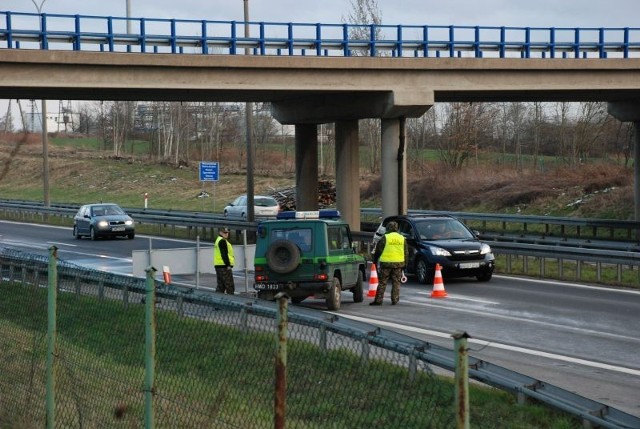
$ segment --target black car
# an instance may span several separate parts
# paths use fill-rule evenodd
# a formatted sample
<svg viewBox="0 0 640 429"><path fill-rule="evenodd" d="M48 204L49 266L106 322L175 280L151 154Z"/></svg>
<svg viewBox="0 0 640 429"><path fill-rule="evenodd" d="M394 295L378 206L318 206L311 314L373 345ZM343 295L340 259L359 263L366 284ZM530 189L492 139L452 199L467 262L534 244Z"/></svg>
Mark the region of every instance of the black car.
<svg viewBox="0 0 640 429"><path fill-rule="evenodd" d="M398 232L405 237L409 246L409 260L405 271L410 274L415 274L419 282L427 284L433 282L436 264L440 264L443 277L476 277L478 281L490 281L495 265L495 258L489 245L480 241L477 233L455 218L447 215L413 215L407 216L401 215L388 217L383 220L374 237L374 245L384 233L389 222L394 220L398 225Z"/></svg>
<svg viewBox="0 0 640 429"><path fill-rule="evenodd" d="M116 204L108 203L82 205L74 217L73 235L78 239L87 236L94 240L100 237L110 237L125 236L132 240L135 236L135 225L134 221L121 207Z"/></svg>

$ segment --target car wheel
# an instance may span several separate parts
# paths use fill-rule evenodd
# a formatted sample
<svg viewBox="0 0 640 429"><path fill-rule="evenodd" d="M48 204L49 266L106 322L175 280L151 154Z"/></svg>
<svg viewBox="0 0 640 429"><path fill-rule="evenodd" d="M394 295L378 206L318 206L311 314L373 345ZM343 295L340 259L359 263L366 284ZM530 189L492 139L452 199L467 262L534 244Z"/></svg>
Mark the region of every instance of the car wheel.
<svg viewBox="0 0 640 429"><path fill-rule="evenodd" d="M416 274L418 282L424 284L428 284L433 282L434 272L430 271L425 260L421 258L416 262Z"/></svg>
<svg viewBox="0 0 640 429"><path fill-rule="evenodd" d="M90 227L90 236L91 240L96 240L98 237L96 233L94 228L92 227Z"/></svg>
<svg viewBox="0 0 640 429"><path fill-rule="evenodd" d="M356 284L351 290L353 294L353 299L355 303L358 303L363 302L364 298L363 287L363 276L362 271L358 270L358 275L357 279Z"/></svg>
<svg viewBox="0 0 640 429"><path fill-rule="evenodd" d="M481 282L485 282L489 281L492 277L492 271L485 271L485 272L481 274L476 276L477 280Z"/></svg>
<svg viewBox="0 0 640 429"><path fill-rule="evenodd" d="M326 303L329 311L336 311L340 309L341 299L341 285L340 281L338 277L334 277L326 299Z"/></svg>
<svg viewBox="0 0 640 429"><path fill-rule="evenodd" d="M223 214L225 218L228 217L228 211L226 210L224 210Z"/></svg>
<svg viewBox="0 0 640 429"><path fill-rule="evenodd" d="M128 239L134 239L135 237L135 233L133 232L131 233L130 233L127 235Z"/></svg>
<svg viewBox="0 0 640 429"><path fill-rule="evenodd" d="M77 239L81 239L81 235L78 232L77 226L75 225L74 224L73 231L73 236Z"/></svg>
<svg viewBox="0 0 640 429"><path fill-rule="evenodd" d="M247 217L246 213L242 213L241 217L243 221L247 221Z"/></svg>
<svg viewBox="0 0 640 429"><path fill-rule="evenodd" d="M286 240L275 240L269 247L265 256L268 262L269 268L275 272L281 274L286 274L295 270L300 263L301 257L299 249L293 242Z"/></svg>

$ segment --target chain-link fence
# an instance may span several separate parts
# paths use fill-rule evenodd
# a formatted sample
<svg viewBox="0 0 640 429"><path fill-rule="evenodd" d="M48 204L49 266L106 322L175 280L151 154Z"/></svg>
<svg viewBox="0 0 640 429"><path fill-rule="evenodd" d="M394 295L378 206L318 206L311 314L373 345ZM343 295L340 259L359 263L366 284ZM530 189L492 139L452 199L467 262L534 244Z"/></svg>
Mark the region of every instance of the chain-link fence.
<svg viewBox="0 0 640 429"><path fill-rule="evenodd" d="M252 299L171 287L155 281L152 267L146 280L91 270L48 258L4 249L0 253L0 427L30 428L35 427L82 428L137 428L142 426L164 428L270 428L277 424L276 415L290 428L451 428L455 420L453 382L434 375L423 356L424 342L409 343L381 335L370 325L345 321L324 313L295 307L285 311L285 331L278 330L278 304ZM275 401L278 386L286 386L286 395Z"/></svg>

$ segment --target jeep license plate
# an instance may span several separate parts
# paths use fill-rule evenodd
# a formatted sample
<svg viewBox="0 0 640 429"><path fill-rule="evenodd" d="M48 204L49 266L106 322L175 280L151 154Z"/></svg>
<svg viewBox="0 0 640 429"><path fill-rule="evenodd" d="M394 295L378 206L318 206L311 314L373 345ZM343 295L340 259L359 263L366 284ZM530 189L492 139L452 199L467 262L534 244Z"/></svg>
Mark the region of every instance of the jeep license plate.
<svg viewBox="0 0 640 429"><path fill-rule="evenodd" d="M470 263L460 263L459 266L460 269L472 269L481 267L479 262L472 262Z"/></svg>
<svg viewBox="0 0 640 429"><path fill-rule="evenodd" d="M125 231L125 227L112 227L112 231L116 232Z"/></svg>
<svg viewBox="0 0 640 429"><path fill-rule="evenodd" d="M256 283L253 287L257 290L278 290L280 289L280 285L276 283Z"/></svg>

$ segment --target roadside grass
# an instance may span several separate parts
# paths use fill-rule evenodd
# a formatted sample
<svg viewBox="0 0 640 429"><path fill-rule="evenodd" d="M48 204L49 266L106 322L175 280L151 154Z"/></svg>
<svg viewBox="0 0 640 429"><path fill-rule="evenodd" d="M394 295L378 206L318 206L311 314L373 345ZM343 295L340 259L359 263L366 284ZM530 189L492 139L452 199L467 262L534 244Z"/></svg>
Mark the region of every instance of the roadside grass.
<svg viewBox="0 0 640 429"><path fill-rule="evenodd" d="M247 422L259 422L268 427L273 420L274 334L242 331L233 326L217 324L194 318L185 318L168 311L158 311L156 323L158 327L156 396L158 420L166 423L157 427L214 428L216 420L221 418L237 427L247 427ZM120 302L61 293L58 297L58 362L56 399L62 420L75 424L81 416L83 427L133 427L143 421L143 378L144 308L140 305L123 306ZM342 350L320 351L315 345L297 340L289 340L287 421L292 427L311 428L354 427L352 422L360 422L360 427L396 427L400 421L403 428L424 427L418 416L402 415L383 398L392 398L405 409L422 409L429 406L440 416L434 429L452 427L455 419L453 403L442 402L444 398L453 401L453 394L443 398L425 398L425 392L452 392L452 379L420 373L417 379L409 383L407 369L380 360L363 367L360 356ZM3 282L0 286L0 367L4 375L0 381L0 392L15 392L0 410L1 427L17 428L41 426L44 420L44 376L46 311L25 312L24 308L45 309L47 291L43 289L27 292L20 284ZM561 429L580 428L580 420L540 404L518 405L513 395L473 383L470 387L470 419L474 428ZM386 393L379 398L374 394L376 378L398 380L382 387ZM357 406L341 407L328 398L343 398L346 390ZM115 416L121 405L127 414L119 420Z"/></svg>

